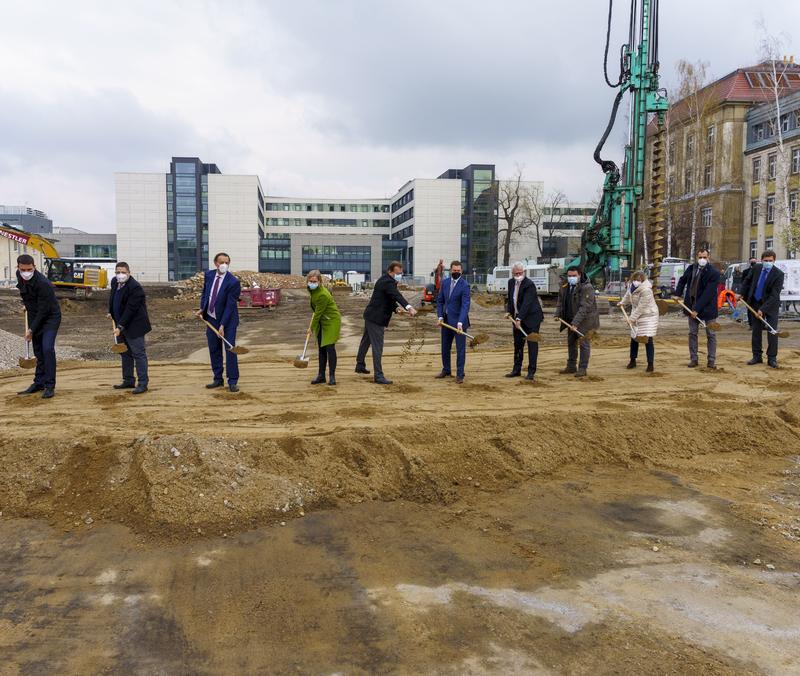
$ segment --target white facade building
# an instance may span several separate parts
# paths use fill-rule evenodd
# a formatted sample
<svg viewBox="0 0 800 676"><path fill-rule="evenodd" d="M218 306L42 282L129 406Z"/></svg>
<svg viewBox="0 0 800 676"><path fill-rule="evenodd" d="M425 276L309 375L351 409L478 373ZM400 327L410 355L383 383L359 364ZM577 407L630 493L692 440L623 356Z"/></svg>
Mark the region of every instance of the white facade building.
<svg viewBox="0 0 800 676"><path fill-rule="evenodd" d="M209 270L213 265L213 255L223 251L231 257L232 269L259 271L259 219L262 207L258 196L262 194L258 176L247 175L208 174L208 264Z"/></svg>

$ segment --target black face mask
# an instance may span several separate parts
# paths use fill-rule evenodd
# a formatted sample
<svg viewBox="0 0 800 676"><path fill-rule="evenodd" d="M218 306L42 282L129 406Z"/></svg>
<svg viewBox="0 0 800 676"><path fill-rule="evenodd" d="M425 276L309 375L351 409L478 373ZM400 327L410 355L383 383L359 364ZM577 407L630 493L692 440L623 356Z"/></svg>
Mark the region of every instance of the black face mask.
<svg viewBox="0 0 800 676"><path fill-rule="evenodd" d="M461 274L461 272L454 272L450 274L453 279L456 279L460 278Z"/></svg>

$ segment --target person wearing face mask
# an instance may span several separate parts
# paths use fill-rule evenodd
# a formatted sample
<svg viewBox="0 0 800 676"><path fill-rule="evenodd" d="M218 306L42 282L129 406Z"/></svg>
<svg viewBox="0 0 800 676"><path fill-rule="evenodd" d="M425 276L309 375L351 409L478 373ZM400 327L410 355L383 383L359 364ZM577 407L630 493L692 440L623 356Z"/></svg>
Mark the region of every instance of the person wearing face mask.
<svg viewBox="0 0 800 676"><path fill-rule="evenodd" d="M199 309L196 313L210 323L220 332L230 344L235 346L237 328L239 323L238 302L241 292L240 281L229 271L230 257L222 252L215 255L214 260L215 269L207 271ZM225 369L227 373L229 392L239 392L238 381L239 377L238 358L211 329L206 329L210 358L214 379L205 388L212 389L224 386L223 353Z"/></svg>
<svg viewBox="0 0 800 676"><path fill-rule="evenodd" d="M322 277L319 270L313 270L307 274L307 287L309 291L311 307L313 314L308 333L316 337L319 349L318 356L318 365L319 369L317 377L310 382L313 385L326 383L326 366L329 371L328 385L332 386L336 385L335 376L337 357L335 345L340 336L341 322L341 315L330 291L321 284Z"/></svg>
<svg viewBox="0 0 800 676"><path fill-rule="evenodd" d="M538 342L528 342L524 334L538 333L543 319L543 313L535 283L524 275L524 267L521 262L513 263L512 270L513 279L509 281L506 312L514 321L515 325L513 329L514 351L514 359L512 371L505 376L511 378L521 376L525 343L528 347L528 367L526 379L533 380L537 369L538 351Z"/></svg>
<svg viewBox="0 0 800 676"><path fill-rule="evenodd" d="M450 276L442 282L439 294L436 299L437 312L439 324L445 323L455 327L460 331L467 331L470 325L468 312L470 305L470 292L469 283L462 278L462 265L460 261L452 261L450 265ZM435 378L442 379L451 377L451 357L452 345L455 340L456 346L456 384L462 384L465 376L466 346L466 335L441 326L441 346L442 370Z"/></svg>
<svg viewBox="0 0 800 676"><path fill-rule="evenodd" d="M386 272L375 283L370 301L367 305L363 314L365 325L357 356L355 372L361 374L371 373L366 367L366 355L371 347L374 373L373 378L375 383L385 385L393 383L384 377L382 366L382 356L385 330L389 324L393 313L400 311L401 307L412 316L417 315L416 311L405 299L400 293L397 287L402 278L403 267L400 262L394 261L389 264Z"/></svg>
<svg viewBox="0 0 800 676"><path fill-rule="evenodd" d="M632 369L636 367L639 349L639 343L635 338L643 336L649 338L645 346L647 361L646 372L654 372L654 343L653 338L657 332L659 320L659 313L652 289L652 284L643 272L637 271L631 275L631 282L624 296L619 303L620 308L626 305L631 305L631 312L629 318L631 325L630 358L627 368Z"/></svg>
<svg viewBox="0 0 800 676"><path fill-rule="evenodd" d="M144 288L131 276L129 265L121 261L116 264L114 277L111 282L111 290L108 307L108 317L113 319L116 325L115 335L122 340L127 347L127 352L121 353L122 383L114 385L114 389L132 389L132 394L140 394L147 391L149 382L148 371L148 363L145 345L145 337L151 330L147 309ZM134 366L137 374L134 378Z"/></svg>
<svg viewBox="0 0 800 676"><path fill-rule="evenodd" d="M17 394L26 395L42 391L42 398L48 399L54 396L56 381L56 362L55 343L61 319L60 306L53 287L46 277L37 270L32 256L24 254L17 257L17 286L28 317L28 329L25 336L25 340L32 343L36 364L33 383L29 387Z"/></svg>
<svg viewBox="0 0 800 676"><path fill-rule="evenodd" d="M720 273L709 262L709 252L707 248L702 248L698 251L697 262L688 266L678 283L674 295L679 298L683 296L683 303L690 309L683 312L688 316L689 332L688 342L690 359L688 368L696 368L699 363L698 345L699 319L707 323L715 321L718 316L717 293L717 285L720 279ZM716 369L716 357L717 339L715 331L706 326L707 348L707 368Z"/></svg>
<svg viewBox="0 0 800 676"><path fill-rule="evenodd" d="M577 266L570 266L567 271L567 282L560 289L555 319L559 322L561 331L567 329L568 358L566 367L559 372L563 374L574 374L576 378L586 377L591 351L590 341L581 337L560 323L562 319L585 335L590 331L599 328L600 322L596 302L596 295L592 285Z"/></svg>
<svg viewBox="0 0 800 676"><path fill-rule="evenodd" d="M784 272L775 266L776 254L771 250L767 250L762 253L761 263L754 266L752 273L742 287L741 294L737 296L737 300L742 298L756 311L757 316L753 317L751 326L752 334L751 344L753 356L748 365L763 364L763 331L768 331L767 362L769 367L778 368L777 358L778 350L778 336L769 331L761 319L762 318L777 331L779 318L780 296L784 281Z"/></svg>

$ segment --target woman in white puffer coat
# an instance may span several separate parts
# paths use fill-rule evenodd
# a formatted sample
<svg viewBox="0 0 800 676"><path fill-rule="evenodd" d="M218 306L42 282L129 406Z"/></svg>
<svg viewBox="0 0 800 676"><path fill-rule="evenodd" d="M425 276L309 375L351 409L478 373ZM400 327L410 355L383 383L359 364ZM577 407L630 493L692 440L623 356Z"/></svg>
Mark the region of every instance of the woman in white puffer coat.
<svg viewBox="0 0 800 676"><path fill-rule="evenodd" d="M653 338L657 332L659 320L659 312L652 289L652 285L643 272L638 271L631 274L631 283L620 303L620 307L629 304L632 309L629 316L632 326L630 348L630 361L626 368L631 369L636 368L636 361L638 356L639 344L635 339L642 336L649 337L645 345L647 360L647 372L654 372L654 345Z"/></svg>

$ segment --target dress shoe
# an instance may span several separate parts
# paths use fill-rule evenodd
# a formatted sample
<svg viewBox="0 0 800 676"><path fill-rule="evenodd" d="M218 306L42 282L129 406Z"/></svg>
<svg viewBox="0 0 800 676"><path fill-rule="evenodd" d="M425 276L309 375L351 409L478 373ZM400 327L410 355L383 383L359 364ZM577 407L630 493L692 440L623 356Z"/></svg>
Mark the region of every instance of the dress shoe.
<svg viewBox="0 0 800 676"><path fill-rule="evenodd" d="M213 382L206 385L205 387L208 389L212 389L222 387L225 385L222 381L213 381Z"/></svg>
<svg viewBox="0 0 800 676"><path fill-rule="evenodd" d="M25 395L35 393L43 390L44 388L43 386L32 384L26 389L22 391L17 392L18 395Z"/></svg>
<svg viewBox="0 0 800 676"><path fill-rule="evenodd" d="M374 383L384 385L388 385L392 384L393 381L389 380L382 376L379 376L374 378Z"/></svg>
<svg viewBox="0 0 800 676"><path fill-rule="evenodd" d="M323 374L318 374L311 382L312 385L324 384L326 381L325 375Z"/></svg>
<svg viewBox="0 0 800 676"><path fill-rule="evenodd" d="M518 370L512 370L512 371L504 375L507 378L521 377L521 372Z"/></svg>
<svg viewBox="0 0 800 676"><path fill-rule="evenodd" d="M654 364L651 362L649 362L646 369L646 372L650 372L648 373L654 372Z"/></svg>
<svg viewBox="0 0 800 676"><path fill-rule="evenodd" d="M457 376L455 379L455 383L457 384L461 384L464 382L464 378L462 377Z"/></svg>
<svg viewBox="0 0 800 676"><path fill-rule="evenodd" d="M587 376L587 370L583 368L580 368L576 370L575 375L576 378L583 378Z"/></svg>
<svg viewBox="0 0 800 676"><path fill-rule="evenodd" d="M698 367L698 362L694 360L691 360L687 366L689 368L694 368Z"/></svg>
<svg viewBox="0 0 800 676"><path fill-rule="evenodd" d="M535 374L530 372L525 376L525 380L532 381L535 379Z"/></svg>
<svg viewBox="0 0 800 676"><path fill-rule="evenodd" d="M442 371L434 377L437 379L442 379L452 377L452 374L444 371Z"/></svg>
<svg viewBox="0 0 800 676"><path fill-rule="evenodd" d="M708 362L706 368L709 370L716 370L716 364L713 362Z"/></svg>
<svg viewBox="0 0 800 676"><path fill-rule="evenodd" d="M768 366L771 368L775 369L779 368L778 364L776 359L769 359L768 362Z"/></svg>
<svg viewBox="0 0 800 676"><path fill-rule="evenodd" d="M568 366L558 372L560 373L558 374L575 374L577 370L576 367L572 366Z"/></svg>
<svg viewBox="0 0 800 676"><path fill-rule="evenodd" d="M762 364L764 359L760 356L755 356L747 362L747 365L753 365Z"/></svg>
<svg viewBox="0 0 800 676"><path fill-rule="evenodd" d="M356 367L355 369L355 373L360 374L370 374L370 370L364 367Z"/></svg>
<svg viewBox="0 0 800 676"><path fill-rule="evenodd" d="M229 384L228 388L231 393L239 392L239 388L237 384Z"/></svg>
<svg viewBox="0 0 800 676"><path fill-rule="evenodd" d="M122 389L132 389L136 386L132 383L126 383L124 382L120 384L113 385L113 389L121 390Z"/></svg>
<svg viewBox="0 0 800 676"><path fill-rule="evenodd" d="M136 395L144 393L148 391L148 389L147 385L139 385L133 389L132 394Z"/></svg>
<svg viewBox="0 0 800 676"><path fill-rule="evenodd" d="M332 375L331 375L328 380L328 385L330 386L334 386L336 385L336 381L334 376Z"/></svg>
<svg viewBox="0 0 800 676"><path fill-rule="evenodd" d="M48 399L54 397L55 391L54 393L54 388L45 387L42 396L43 399Z"/></svg>
<svg viewBox="0 0 800 676"><path fill-rule="evenodd" d="M631 359L627 365L626 368L628 369L632 369L636 368L636 361L635 359Z"/></svg>

